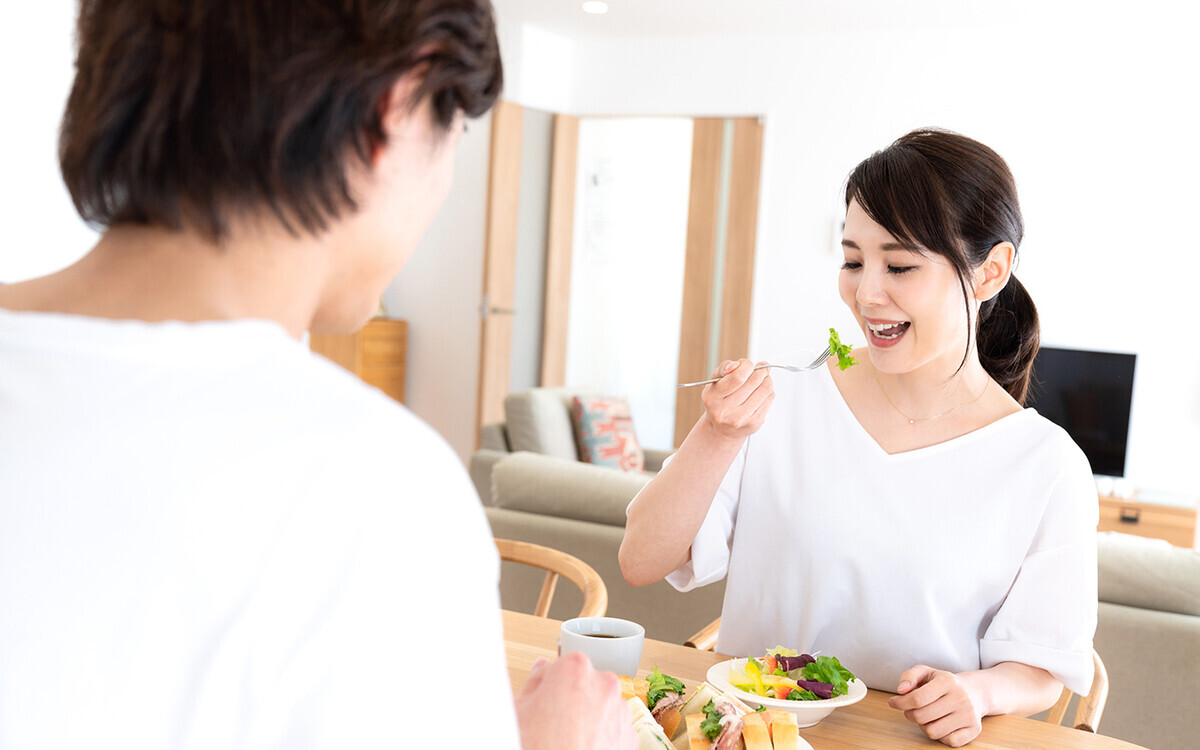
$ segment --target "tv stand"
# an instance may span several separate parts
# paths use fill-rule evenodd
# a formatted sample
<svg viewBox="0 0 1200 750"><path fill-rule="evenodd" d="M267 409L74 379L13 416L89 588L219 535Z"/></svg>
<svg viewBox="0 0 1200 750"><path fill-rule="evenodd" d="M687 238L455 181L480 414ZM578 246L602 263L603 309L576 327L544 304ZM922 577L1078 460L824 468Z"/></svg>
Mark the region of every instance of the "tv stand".
<svg viewBox="0 0 1200 750"><path fill-rule="evenodd" d="M1178 547L1200 548L1200 538L1197 534L1197 507L1200 501L1176 496L1163 496L1135 491L1128 497L1099 494L1100 509L1098 531L1113 531L1145 537L1163 539Z"/></svg>

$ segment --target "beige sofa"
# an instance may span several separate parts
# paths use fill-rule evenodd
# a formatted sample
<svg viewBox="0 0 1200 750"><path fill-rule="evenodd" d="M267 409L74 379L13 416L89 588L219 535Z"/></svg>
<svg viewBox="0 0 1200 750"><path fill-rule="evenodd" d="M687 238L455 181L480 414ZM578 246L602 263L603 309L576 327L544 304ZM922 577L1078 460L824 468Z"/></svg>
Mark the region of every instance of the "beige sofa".
<svg viewBox="0 0 1200 750"><path fill-rule="evenodd" d="M1106 665L1111 687L1098 732L1156 750L1170 750L1200 747L1200 551L1173 547L1164 542L1109 532L1098 534L1099 578L1099 617L1094 646Z"/></svg>
<svg viewBox="0 0 1200 750"><path fill-rule="evenodd" d="M491 477L492 468L498 461L514 452L525 451L570 461L580 462L580 455L570 412L575 395L597 395L595 390L587 387L562 387L558 388L536 388L510 393L505 400L505 422L486 424L481 431L480 446L469 462L469 472L479 494L485 504L489 504L492 490ZM671 450L643 448L646 472L656 473ZM602 482L606 474L594 475L594 480Z"/></svg>

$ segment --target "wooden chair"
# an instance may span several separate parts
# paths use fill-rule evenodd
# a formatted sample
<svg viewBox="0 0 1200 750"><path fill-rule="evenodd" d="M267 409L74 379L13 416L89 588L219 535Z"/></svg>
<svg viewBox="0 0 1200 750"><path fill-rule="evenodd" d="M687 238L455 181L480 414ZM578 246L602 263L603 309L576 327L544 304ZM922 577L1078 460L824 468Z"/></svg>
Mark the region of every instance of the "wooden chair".
<svg viewBox="0 0 1200 750"><path fill-rule="evenodd" d="M607 590L603 580L594 569L576 557L552 548L525 542L497 538L495 541L501 560L514 562L540 568L547 571L534 613L537 617L547 617L558 580L562 576L573 582L583 592L583 603L578 617L603 616L606 612L608 600Z"/></svg>
<svg viewBox="0 0 1200 750"><path fill-rule="evenodd" d="M1093 650L1094 674L1093 682L1087 695L1080 696L1073 725L1076 729L1096 733L1102 716L1109 689L1109 683L1106 669L1098 653ZM1064 687L1060 698L1047 714L1044 721L1059 725L1064 717L1073 693Z"/></svg>
<svg viewBox="0 0 1200 750"><path fill-rule="evenodd" d="M718 617L687 640L683 645L706 651L714 651L721 619L722 618Z"/></svg>

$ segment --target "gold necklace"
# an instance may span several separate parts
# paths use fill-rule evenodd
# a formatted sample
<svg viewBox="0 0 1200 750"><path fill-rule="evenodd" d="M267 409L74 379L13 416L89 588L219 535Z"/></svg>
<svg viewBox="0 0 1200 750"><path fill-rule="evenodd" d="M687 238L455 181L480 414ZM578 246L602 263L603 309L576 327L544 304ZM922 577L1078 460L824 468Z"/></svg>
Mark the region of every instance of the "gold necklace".
<svg viewBox="0 0 1200 750"><path fill-rule="evenodd" d="M910 417L900 410L890 398L878 380L877 373L872 367L872 373L881 392L894 410L907 420L910 425L917 423L915 422L931 421L946 415L962 407L972 405L981 399L986 392L991 380L990 376L985 380L985 384L979 395L970 401L954 406L939 414L929 417L922 417L914 418Z"/></svg>

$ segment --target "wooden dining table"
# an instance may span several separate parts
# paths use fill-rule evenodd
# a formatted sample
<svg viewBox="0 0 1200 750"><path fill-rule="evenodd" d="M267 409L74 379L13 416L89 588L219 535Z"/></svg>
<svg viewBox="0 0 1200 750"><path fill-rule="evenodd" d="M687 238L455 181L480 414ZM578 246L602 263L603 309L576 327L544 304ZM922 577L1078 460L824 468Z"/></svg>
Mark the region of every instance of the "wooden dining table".
<svg viewBox="0 0 1200 750"><path fill-rule="evenodd" d="M920 729L887 703L890 693L870 689L866 697L858 703L838 709L814 726L800 729L800 734L816 750L929 750L944 746L927 738ZM1146 750L1134 744L1080 730L1016 716L984 717L982 733L968 746L974 750ZM515 695L528 678L534 662L540 657L557 658L557 640L561 621L505 610L503 616L509 675ZM655 667L683 681L689 690L704 681L709 666L732 657L646 638L638 675L644 677Z"/></svg>

